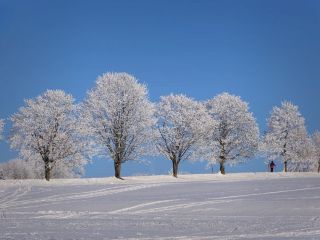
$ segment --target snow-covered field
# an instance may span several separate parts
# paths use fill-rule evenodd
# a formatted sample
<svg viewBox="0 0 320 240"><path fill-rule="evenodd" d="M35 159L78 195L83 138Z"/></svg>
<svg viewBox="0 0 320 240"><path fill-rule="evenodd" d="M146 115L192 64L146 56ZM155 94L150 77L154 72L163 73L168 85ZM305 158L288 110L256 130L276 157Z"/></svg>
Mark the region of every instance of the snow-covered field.
<svg viewBox="0 0 320 240"><path fill-rule="evenodd" d="M114 178L65 180L53 180L49 182L42 180L0 181L0 239L51 239L189 239L320 239L320 175L316 174L250 173L243 174L211 175L181 175L177 180L170 176L159 176L127 177L125 181L118 180Z"/></svg>

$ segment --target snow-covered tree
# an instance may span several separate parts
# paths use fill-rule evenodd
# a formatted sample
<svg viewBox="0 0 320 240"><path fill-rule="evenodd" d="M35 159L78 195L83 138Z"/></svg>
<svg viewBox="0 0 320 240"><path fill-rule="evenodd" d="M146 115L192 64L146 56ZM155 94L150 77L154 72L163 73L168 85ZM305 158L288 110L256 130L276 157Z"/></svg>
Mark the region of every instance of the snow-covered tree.
<svg viewBox="0 0 320 240"><path fill-rule="evenodd" d="M213 123L208 115L204 106L200 103L183 95L170 95L162 97L160 102L157 106L156 114L157 120L156 129L157 127L157 132L155 135L155 145L158 150L163 156L172 161L173 172L173 176L177 178L179 164L182 160L186 160L196 156L194 154L199 149L201 149L201 144L206 134L213 129Z"/></svg>
<svg viewBox="0 0 320 240"><path fill-rule="evenodd" d="M57 161L54 166L51 170L50 175L51 178L78 178L84 175L84 169L83 165L77 167L76 168L75 163L72 158L72 160L64 161ZM32 158L26 159L24 160L31 169L35 179L41 179L45 178L45 172L42 170L45 169L45 164L42 160L41 158L35 156Z"/></svg>
<svg viewBox="0 0 320 240"><path fill-rule="evenodd" d="M302 131L294 137L296 140L292 142L292 149L294 149L295 153L296 154L292 154L292 158L288 162L287 170L293 172L304 172L313 171L316 167L316 159L315 146L311 138L305 134Z"/></svg>
<svg viewBox="0 0 320 240"><path fill-rule="evenodd" d="M248 103L244 102L240 97L225 93L218 95L206 103L207 109L212 119L217 122L217 127L211 134L207 136L208 139L207 143L209 159L209 162L214 163L219 163L221 173L225 175L225 164L235 164L243 161L248 158L253 157L258 148L259 138L259 130L256 121L248 107Z"/></svg>
<svg viewBox="0 0 320 240"><path fill-rule="evenodd" d="M307 134L303 118L300 113L297 106L289 102L286 101L281 103L281 107L274 107L271 113L271 115L267 121L267 130L263 140L262 149L266 154L268 158L273 160L277 159L281 159L284 165L284 172L288 172L288 164L296 162L301 161L301 149L305 145L302 143L307 143Z"/></svg>
<svg viewBox="0 0 320 240"><path fill-rule="evenodd" d="M3 163L0 164L0 179L26 179L35 178L34 170L33 169L26 161L19 159L14 159L7 162Z"/></svg>
<svg viewBox="0 0 320 240"><path fill-rule="evenodd" d="M3 138L3 134L4 124L4 120L2 119L0 119L0 140L4 139Z"/></svg>
<svg viewBox="0 0 320 240"><path fill-rule="evenodd" d="M11 134L9 139L11 148L19 150L21 158L29 162L36 161L38 166L43 166L45 179L49 181L52 175L52 171L57 172L58 168L62 168L66 167L70 171L78 172L82 170L87 161L86 152L88 145L81 134L82 130L79 124L77 109L73 97L60 90L49 90L34 99L25 100L25 106L20 108L18 113L14 114L11 118L12 124Z"/></svg>
<svg viewBox="0 0 320 240"><path fill-rule="evenodd" d="M83 115L85 120L85 124L89 134L94 140L101 155L107 153L110 158L114 161L115 177L121 179L121 167L123 163L132 160L138 160L148 153L149 149L152 127L155 123L154 112L154 106L148 99L146 86L139 83L135 77L126 73L105 73L97 79L95 88L88 92L88 96L83 105Z"/></svg>
<svg viewBox="0 0 320 240"><path fill-rule="evenodd" d="M318 131L316 131L312 136L313 143L315 148L315 160L317 164L317 170L319 174L320 172L320 132Z"/></svg>
<svg viewBox="0 0 320 240"><path fill-rule="evenodd" d="M37 158L36 159L32 158L34 159L29 159L25 160L21 159L14 159L0 164L0 179L44 179L44 163L41 159ZM77 171L72 167L68 166L66 161L59 161L52 170L51 173L51 178L73 178L81 176L82 172Z"/></svg>

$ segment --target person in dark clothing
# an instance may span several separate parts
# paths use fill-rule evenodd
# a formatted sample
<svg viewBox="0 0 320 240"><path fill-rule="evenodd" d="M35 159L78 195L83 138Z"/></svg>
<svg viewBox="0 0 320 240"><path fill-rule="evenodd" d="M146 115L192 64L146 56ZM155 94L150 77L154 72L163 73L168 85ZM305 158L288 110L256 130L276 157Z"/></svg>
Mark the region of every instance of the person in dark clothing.
<svg viewBox="0 0 320 240"><path fill-rule="evenodd" d="M274 169L276 165L272 160L269 165L270 169L270 172L274 172Z"/></svg>

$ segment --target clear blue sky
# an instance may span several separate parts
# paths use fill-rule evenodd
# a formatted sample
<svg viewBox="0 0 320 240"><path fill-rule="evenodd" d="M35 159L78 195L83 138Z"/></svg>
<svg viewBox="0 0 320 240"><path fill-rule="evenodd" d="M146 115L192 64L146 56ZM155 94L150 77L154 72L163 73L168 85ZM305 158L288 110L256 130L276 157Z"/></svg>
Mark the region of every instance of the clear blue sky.
<svg viewBox="0 0 320 240"><path fill-rule="evenodd" d="M265 121L274 105L279 105L282 100L289 100L298 105L305 118L309 133L320 127L320 1L314 0L264 0L221 1L189 0L120 1L76 0L0 0L0 118L8 118L23 105L23 99L32 98L40 94L47 89L62 89L71 94L80 102L85 96L86 91L92 87L97 76L106 71L124 71L132 74L148 85L150 97L153 101L158 101L160 96L172 93L183 93L200 100L208 99L224 91L239 95L248 102L258 121L261 131L265 131ZM151 160L151 165L127 164L123 165L123 176L145 172L150 174L167 173L170 167L170 162L161 158ZM113 163L105 160L98 160L87 167L87 176L108 176L113 174ZM227 171L264 171L266 167L261 159L255 159L242 166L236 167L227 167ZM204 167L205 163L193 164L183 161L181 170L194 173L209 172ZM0 145L0 163L14 157L18 154L9 150L8 144L3 141Z"/></svg>

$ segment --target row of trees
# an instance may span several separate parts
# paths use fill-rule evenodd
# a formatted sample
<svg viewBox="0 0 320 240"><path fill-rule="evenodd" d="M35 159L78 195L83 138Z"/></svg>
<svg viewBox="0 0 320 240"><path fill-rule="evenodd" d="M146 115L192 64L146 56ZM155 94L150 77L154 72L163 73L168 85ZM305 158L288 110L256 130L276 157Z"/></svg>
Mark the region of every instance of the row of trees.
<svg viewBox="0 0 320 240"><path fill-rule="evenodd" d="M146 86L139 83L133 76L126 73L105 73L96 80L96 86L88 92L86 99L81 104L75 104L73 97L60 90L49 90L36 98L25 101L25 106L21 107L17 113L11 116L12 128L8 139L10 143L11 148L19 151L20 158L31 168L35 177L45 177L46 181L53 177L73 177L81 175L84 165L94 156L106 156L114 161L115 177L121 178L121 165L127 161L138 160L145 156L159 154L172 161L173 176L177 177L180 162L184 160L207 160L210 165L219 163L221 174L225 174L225 164L236 164L254 156L259 152L265 154L270 159L281 159L284 164L284 171L309 171L320 165L320 135L317 131L312 137L308 137L303 118L295 105L284 101L280 107L274 107L268 122L268 130L260 140L257 122L249 110L248 104L239 97L227 93L223 93L206 102L199 102L184 95L171 95L161 97L160 102L156 104L149 101ZM5 167L19 166L17 161ZM3 121L0 121L0 131L3 127Z"/></svg>

